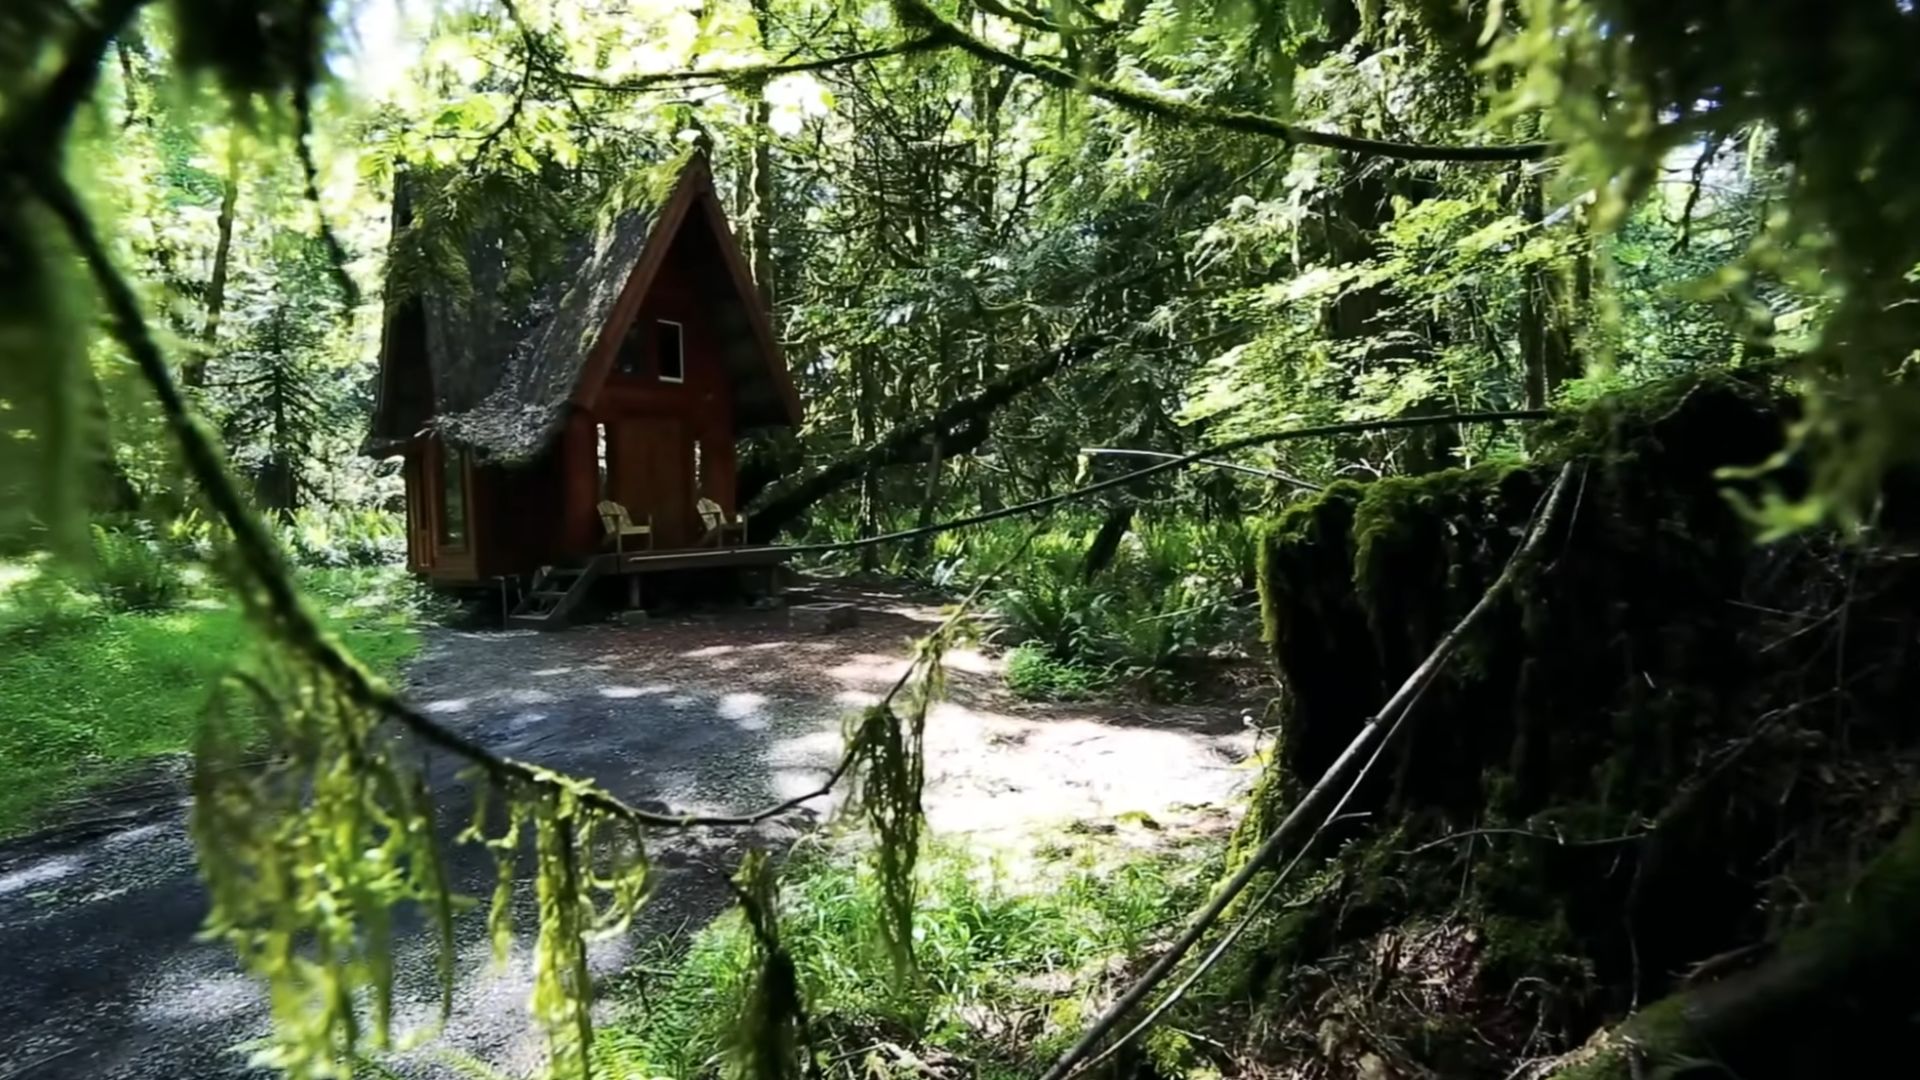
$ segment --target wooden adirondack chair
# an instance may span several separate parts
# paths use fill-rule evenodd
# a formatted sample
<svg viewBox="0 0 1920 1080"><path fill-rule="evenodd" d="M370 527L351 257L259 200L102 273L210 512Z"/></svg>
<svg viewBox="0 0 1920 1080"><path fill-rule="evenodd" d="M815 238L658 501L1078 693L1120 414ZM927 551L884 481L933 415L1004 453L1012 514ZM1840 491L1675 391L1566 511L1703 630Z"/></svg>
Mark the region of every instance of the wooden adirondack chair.
<svg viewBox="0 0 1920 1080"><path fill-rule="evenodd" d="M643 540L644 549L651 550L655 544L650 515L642 525L634 523L625 507L617 502L607 500L599 503L597 509L606 531L606 538L615 547L616 553L624 553L626 543L629 537Z"/></svg>
<svg viewBox="0 0 1920 1080"><path fill-rule="evenodd" d="M722 507L710 498L703 497L697 500L696 507L706 530L701 540L701 546L725 546L729 543L744 544L746 540L746 515L736 515L731 522L727 521Z"/></svg>

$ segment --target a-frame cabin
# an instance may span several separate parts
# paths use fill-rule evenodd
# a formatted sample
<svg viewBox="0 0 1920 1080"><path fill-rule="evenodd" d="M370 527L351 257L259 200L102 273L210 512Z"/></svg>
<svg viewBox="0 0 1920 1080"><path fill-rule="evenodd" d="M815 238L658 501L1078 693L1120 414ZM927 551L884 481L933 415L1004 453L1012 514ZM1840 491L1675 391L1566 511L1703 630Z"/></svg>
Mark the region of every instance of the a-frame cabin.
<svg viewBox="0 0 1920 1080"><path fill-rule="evenodd" d="M693 155L657 208L627 211L572 249L543 287L519 290L532 299L516 306L502 299L511 275L499 238L476 231L465 246L467 283L457 289L433 284L389 307L368 454L404 457L409 568L437 584L460 586L518 580L557 597L564 589L540 589L545 568L619 570L637 553L651 558L717 543L711 524L714 503L727 523L737 520L735 442L748 429L799 425L802 412L764 304L724 215L704 155ZM616 502L647 532L615 543L600 508ZM409 225L410 207L404 184L395 201L395 231Z"/></svg>

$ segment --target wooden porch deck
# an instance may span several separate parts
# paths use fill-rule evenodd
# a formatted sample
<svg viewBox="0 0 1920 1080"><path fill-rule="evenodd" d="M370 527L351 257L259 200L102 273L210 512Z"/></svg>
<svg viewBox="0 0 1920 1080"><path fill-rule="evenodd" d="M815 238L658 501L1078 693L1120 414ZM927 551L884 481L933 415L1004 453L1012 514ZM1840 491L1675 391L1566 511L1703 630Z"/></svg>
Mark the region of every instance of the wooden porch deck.
<svg viewBox="0 0 1920 1080"><path fill-rule="evenodd" d="M697 548L598 554L582 565L543 567L507 618L507 624L554 630L565 626L598 580L605 577L624 577L627 581L627 607L638 610L642 603L642 577L654 573L711 570L766 570L766 593L778 594L780 583L776 567L788 560L789 549L781 546L743 545L719 548Z"/></svg>
<svg viewBox="0 0 1920 1080"><path fill-rule="evenodd" d="M740 545L721 548L697 548L602 554L594 558L602 574L643 574L667 571L695 569L714 569L773 566L785 562L788 556L786 547L765 545Z"/></svg>

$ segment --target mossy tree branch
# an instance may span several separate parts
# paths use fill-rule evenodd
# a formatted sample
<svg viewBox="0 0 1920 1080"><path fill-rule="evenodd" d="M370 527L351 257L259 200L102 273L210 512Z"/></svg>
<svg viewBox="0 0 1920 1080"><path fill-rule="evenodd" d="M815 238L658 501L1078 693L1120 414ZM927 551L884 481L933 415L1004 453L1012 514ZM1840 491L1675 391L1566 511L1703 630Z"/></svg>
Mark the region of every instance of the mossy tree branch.
<svg viewBox="0 0 1920 1080"><path fill-rule="evenodd" d="M1004 50L980 38L943 16L926 0L894 0L902 21L925 30L931 38L962 50L982 60L1020 72L1063 90L1082 92L1144 115L1174 123L1206 126L1283 140L1291 144L1318 146L1354 154L1418 161L1476 163L1536 160L1550 156L1552 144L1542 142L1480 146L1411 143L1377 139L1301 126L1256 113L1187 103L1074 72Z"/></svg>
<svg viewBox="0 0 1920 1080"><path fill-rule="evenodd" d="M901 56L947 48L948 44L931 35L918 35L891 44L830 56L761 64L649 73L612 81L579 72L553 72L562 83L580 88L619 93L644 93L666 86L693 84L751 85L784 75L806 73L853 65L894 56Z"/></svg>

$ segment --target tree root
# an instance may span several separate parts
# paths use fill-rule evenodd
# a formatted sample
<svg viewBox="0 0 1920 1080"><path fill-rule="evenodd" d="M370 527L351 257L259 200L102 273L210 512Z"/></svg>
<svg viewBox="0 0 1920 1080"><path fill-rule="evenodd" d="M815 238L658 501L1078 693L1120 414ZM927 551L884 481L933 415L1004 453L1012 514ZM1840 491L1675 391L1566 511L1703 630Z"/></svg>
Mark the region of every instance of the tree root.
<svg viewBox="0 0 1920 1080"><path fill-rule="evenodd" d="M1898 1058L1910 1041L1914 1011L1920 1004L1920 986L1910 975L1920 953L1920 820L1916 817L1866 869L1851 887L1829 901L1810 927L1787 936L1769 961L1721 981L1674 994L1596 1037L1547 1075L1552 1080L1621 1080L1688 1075L1735 1075L1745 1078L1872 1074Z"/></svg>

